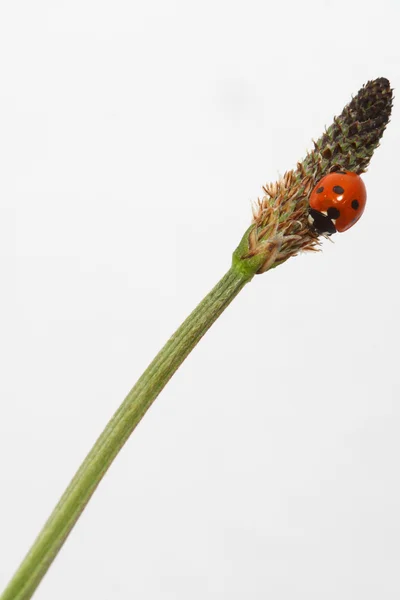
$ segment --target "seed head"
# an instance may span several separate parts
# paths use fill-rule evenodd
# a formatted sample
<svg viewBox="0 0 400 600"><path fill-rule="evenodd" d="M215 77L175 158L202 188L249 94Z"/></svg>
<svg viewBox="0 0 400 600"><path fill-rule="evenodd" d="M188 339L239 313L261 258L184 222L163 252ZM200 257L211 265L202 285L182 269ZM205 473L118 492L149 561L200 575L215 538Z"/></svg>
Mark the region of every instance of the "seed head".
<svg viewBox="0 0 400 600"><path fill-rule="evenodd" d="M280 264L301 251L318 250L319 244L319 234L308 224L309 195L320 179L329 173L338 170L348 170L360 174L365 172L390 118L393 96L389 81L383 77L366 83L343 111L339 117L335 117L332 125L328 127L302 162L297 163L297 169L289 171L277 182L263 186L264 196L258 200L253 208L253 224L246 233L234 255L234 261L251 260L252 264L260 263L256 273L261 273Z"/></svg>

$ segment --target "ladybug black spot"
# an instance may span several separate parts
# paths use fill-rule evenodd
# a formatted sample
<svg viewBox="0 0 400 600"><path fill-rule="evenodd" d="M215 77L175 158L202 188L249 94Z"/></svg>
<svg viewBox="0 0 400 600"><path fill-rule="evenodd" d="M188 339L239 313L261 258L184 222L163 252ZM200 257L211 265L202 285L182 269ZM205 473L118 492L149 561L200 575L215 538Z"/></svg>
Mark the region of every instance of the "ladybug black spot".
<svg viewBox="0 0 400 600"><path fill-rule="evenodd" d="M354 210L357 210L359 207L359 201L355 199L353 201L352 199L351 205Z"/></svg>
<svg viewBox="0 0 400 600"><path fill-rule="evenodd" d="M318 194L323 192L324 188L325 187L320 187L316 190L316 194L317 192Z"/></svg>
<svg viewBox="0 0 400 600"><path fill-rule="evenodd" d="M340 186L335 186L334 185L333 190L336 194L343 194L344 192L344 188Z"/></svg>
<svg viewBox="0 0 400 600"><path fill-rule="evenodd" d="M333 207L331 207L327 210L327 214L330 219L335 219L339 218L340 214L340 212L337 208Z"/></svg>

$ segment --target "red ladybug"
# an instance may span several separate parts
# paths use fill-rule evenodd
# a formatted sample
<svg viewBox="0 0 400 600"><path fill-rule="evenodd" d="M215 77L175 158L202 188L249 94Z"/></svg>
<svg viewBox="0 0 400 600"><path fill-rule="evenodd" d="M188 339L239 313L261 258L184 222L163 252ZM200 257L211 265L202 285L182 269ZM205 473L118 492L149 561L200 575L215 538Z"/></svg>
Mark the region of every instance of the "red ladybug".
<svg viewBox="0 0 400 600"><path fill-rule="evenodd" d="M353 172L347 171L338 171L329 174L322 178L311 193L309 202L310 206L309 217L310 222L319 233L333 234L337 231L341 232L345 231L355 224L361 216L364 210L366 202L366 188L360 176Z"/></svg>

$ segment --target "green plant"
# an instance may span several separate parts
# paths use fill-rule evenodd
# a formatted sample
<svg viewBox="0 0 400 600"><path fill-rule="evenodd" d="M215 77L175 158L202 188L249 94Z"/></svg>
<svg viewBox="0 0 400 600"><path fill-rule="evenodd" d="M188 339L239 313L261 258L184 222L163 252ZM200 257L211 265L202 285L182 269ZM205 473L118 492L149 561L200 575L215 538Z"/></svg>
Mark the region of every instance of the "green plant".
<svg viewBox="0 0 400 600"><path fill-rule="evenodd" d="M257 274L263 273L281 264L301 251L318 250L319 238L308 222L308 200L311 190L324 175L335 169L345 169L361 173L365 171L389 120L392 103L392 92L388 80L381 78L367 83L344 109L342 113L314 144L314 148L294 170L287 172L279 182L264 187L265 196L254 206L253 221L233 254L232 266L226 274L183 323L162 349L129 393L94 445L48 520L2 596L0 600L25 600L31 597L87 504L100 481L119 451L154 400L196 344L244 286Z"/></svg>

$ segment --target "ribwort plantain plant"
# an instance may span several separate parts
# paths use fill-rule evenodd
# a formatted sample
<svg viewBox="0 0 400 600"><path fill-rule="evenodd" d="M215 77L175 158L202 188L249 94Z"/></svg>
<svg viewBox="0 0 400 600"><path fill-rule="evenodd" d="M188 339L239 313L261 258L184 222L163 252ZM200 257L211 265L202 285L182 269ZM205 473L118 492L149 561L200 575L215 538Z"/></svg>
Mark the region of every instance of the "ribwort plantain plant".
<svg viewBox="0 0 400 600"><path fill-rule="evenodd" d="M234 253L231 268L188 317L162 349L129 393L96 442L68 487L3 594L0 600L26 600L31 598L110 465L152 403L187 356L214 322L240 291L253 277L279 265L302 251L314 251L319 249L320 237L309 221L309 196L320 179L333 171L346 170L361 174L366 170L389 120L392 106L392 92L388 79L380 78L366 84L344 109L342 113L314 144L314 148L295 169L286 173L280 181L264 186L264 195L253 207L253 220Z"/></svg>

